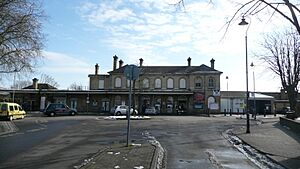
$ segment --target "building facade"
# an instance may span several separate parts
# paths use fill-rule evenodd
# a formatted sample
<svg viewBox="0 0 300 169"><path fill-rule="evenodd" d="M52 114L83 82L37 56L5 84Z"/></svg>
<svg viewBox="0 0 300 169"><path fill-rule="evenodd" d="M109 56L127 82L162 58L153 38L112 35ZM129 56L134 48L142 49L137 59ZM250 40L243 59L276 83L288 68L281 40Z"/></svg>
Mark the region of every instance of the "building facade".
<svg viewBox="0 0 300 169"><path fill-rule="evenodd" d="M188 58L185 66L144 66L141 58L138 67L140 73L138 79L132 82L132 105L142 114L147 107L153 107L161 114L176 114L179 106L185 109L187 113L194 114L220 113L227 112L238 113L245 112L245 103L246 96L245 92L231 91L224 91L220 92L220 75L223 73L215 69L214 60L210 60L210 66L205 65L195 66L191 66L191 58ZM89 90L63 90L57 89L50 85L38 83L38 79L33 78L33 84L20 90L14 90L0 89L0 101L14 101L22 105L25 110L35 111L44 109L48 103L65 103L79 112L86 113L110 113L116 105L129 105L129 91L130 81L126 79L124 72L127 65L123 65L123 61L114 56L113 59L113 69L104 75L99 73L100 68L98 64L95 65L95 72L89 75ZM264 112L265 109L269 109L271 114L289 105L286 92L281 89L281 92L267 93L262 92L263 96L256 93L255 97L249 96L249 107L255 108L258 113Z"/></svg>
<svg viewBox="0 0 300 169"><path fill-rule="evenodd" d="M214 68L214 60L212 58L210 67L203 64L199 66L191 66L191 58L188 58L186 66L144 66L142 57L138 68L140 73L138 79L132 82L133 90L133 104L136 109L143 113L147 107L154 107L159 113L168 114L175 114L178 106L183 107L187 112L197 114L205 113L209 110L212 112L220 112L220 76L222 73ZM123 60L118 60L118 56L113 56L113 70L105 74L99 74L99 65L95 64L95 74L89 74L90 84L90 90L94 92L103 93L98 99L102 111L107 111L117 105L128 105L129 99L129 91L130 81L125 77L124 72L127 65L123 66ZM120 65L117 67L117 62Z"/></svg>

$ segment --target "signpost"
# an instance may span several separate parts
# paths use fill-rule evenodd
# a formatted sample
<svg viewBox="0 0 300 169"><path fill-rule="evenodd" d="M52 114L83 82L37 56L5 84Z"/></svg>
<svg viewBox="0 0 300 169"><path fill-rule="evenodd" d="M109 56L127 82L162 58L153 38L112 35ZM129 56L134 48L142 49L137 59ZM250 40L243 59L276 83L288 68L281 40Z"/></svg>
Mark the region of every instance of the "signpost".
<svg viewBox="0 0 300 169"><path fill-rule="evenodd" d="M129 146L130 134L130 115L131 105L132 89L132 80L136 80L139 76L140 70L139 72L139 68L135 65L130 64L132 65L127 65L125 68L124 72L124 76L129 80L130 80L129 91L129 104L127 112L127 121L128 119L127 128L127 142L126 146L128 147Z"/></svg>

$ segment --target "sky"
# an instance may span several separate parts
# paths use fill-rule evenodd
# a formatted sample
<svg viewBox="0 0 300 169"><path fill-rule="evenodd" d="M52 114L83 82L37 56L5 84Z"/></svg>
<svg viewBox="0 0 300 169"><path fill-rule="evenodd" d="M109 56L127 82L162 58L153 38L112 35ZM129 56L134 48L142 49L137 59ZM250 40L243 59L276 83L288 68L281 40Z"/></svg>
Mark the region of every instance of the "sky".
<svg viewBox="0 0 300 169"><path fill-rule="evenodd" d="M261 46L264 35L275 30L280 30L291 25L280 16L275 14L271 19L265 13L245 19L250 23L249 26L239 26L240 16L233 21L227 32L224 26L240 5L231 0L213 0L211 4L206 0L185 0L185 8L172 5L177 0L47 0L43 0L43 7L48 18L43 23L43 31L46 35L45 47L42 51L44 58L37 68L37 73L30 80L41 73L52 76L59 83L59 89L66 89L73 83L88 87L89 82L88 75L94 73L94 67L97 62L100 67L100 75L112 70L114 54L126 64L138 64L141 57L144 61L145 66L187 66L187 57L191 57L191 66L198 66L205 64L210 66L210 59L215 58L215 69L224 72L221 76L221 90L227 90L227 83L230 91L246 91L245 50L245 36L247 31L248 43L248 63L254 62L255 68L249 67L249 90L254 91L253 71L255 75L255 90L263 92L278 92L280 88L280 81L266 66L258 57L264 54Z"/></svg>

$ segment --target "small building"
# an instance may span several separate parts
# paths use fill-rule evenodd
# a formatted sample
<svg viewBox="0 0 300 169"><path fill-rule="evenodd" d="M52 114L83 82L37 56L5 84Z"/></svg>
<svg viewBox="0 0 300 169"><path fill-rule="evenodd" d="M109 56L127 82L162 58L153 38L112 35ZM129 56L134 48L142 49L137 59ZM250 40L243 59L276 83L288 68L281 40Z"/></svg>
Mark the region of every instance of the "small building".
<svg viewBox="0 0 300 169"><path fill-rule="evenodd" d="M246 113L245 109L246 107L246 92L242 91L222 91L221 94L221 110L222 112L241 113ZM249 92L249 112L251 113L255 111L259 114L264 114L265 112L268 114L274 113L275 111L274 103L275 99L273 96L269 96L264 94L258 93Z"/></svg>

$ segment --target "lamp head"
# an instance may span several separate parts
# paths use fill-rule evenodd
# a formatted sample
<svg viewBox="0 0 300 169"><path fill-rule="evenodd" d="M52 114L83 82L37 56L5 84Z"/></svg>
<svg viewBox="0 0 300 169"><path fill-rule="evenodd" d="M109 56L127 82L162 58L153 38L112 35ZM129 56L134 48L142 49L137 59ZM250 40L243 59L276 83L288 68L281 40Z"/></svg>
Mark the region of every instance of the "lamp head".
<svg viewBox="0 0 300 169"><path fill-rule="evenodd" d="M243 15L241 22L237 25L245 26L243 25L248 25L248 22L246 22L244 16Z"/></svg>

